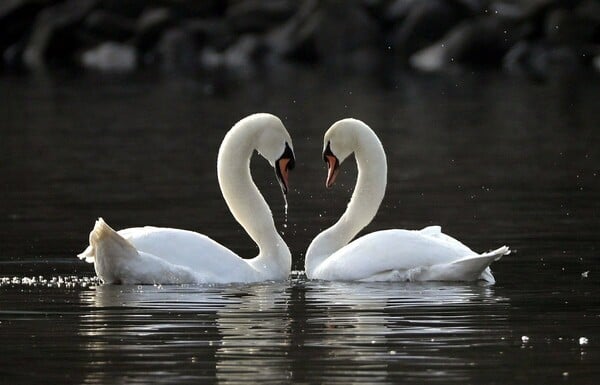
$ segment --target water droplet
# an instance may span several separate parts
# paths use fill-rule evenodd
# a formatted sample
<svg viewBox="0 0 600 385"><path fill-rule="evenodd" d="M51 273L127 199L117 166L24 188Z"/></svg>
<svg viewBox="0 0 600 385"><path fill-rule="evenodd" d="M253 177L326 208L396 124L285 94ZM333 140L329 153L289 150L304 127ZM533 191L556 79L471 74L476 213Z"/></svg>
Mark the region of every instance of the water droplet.
<svg viewBox="0 0 600 385"><path fill-rule="evenodd" d="M288 203L286 194L283 194L284 202L284 228L287 227L288 215Z"/></svg>
<svg viewBox="0 0 600 385"><path fill-rule="evenodd" d="M581 273L581 277L584 278L588 278L589 274L589 271L583 271L585 272Z"/></svg>

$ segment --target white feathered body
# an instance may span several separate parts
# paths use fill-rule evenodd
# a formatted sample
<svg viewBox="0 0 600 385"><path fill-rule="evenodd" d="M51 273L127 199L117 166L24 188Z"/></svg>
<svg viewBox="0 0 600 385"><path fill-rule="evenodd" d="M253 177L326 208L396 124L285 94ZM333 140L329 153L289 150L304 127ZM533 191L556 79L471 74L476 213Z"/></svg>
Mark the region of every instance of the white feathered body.
<svg viewBox="0 0 600 385"><path fill-rule="evenodd" d="M396 229L373 232L351 242L328 257L313 271L307 271L308 277L312 279L356 281L473 281L481 279L491 283L495 282L488 265L510 252L506 246L489 253L478 254L459 241L441 232L440 226L431 226L420 230L410 230Z"/></svg>
<svg viewBox="0 0 600 385"><path fill-rule="evenodd" d="M266 278L251 265L252 260L242 259L230 250L202 234L190 231L170 228L147 227L129 228L116 232L100 218L90 234L90 246L78 257L94 264L97 275L105 283L135 284L140 283L148 284L159 283L182 284L222 283L235 282L252 282ZM270 279L281 279L281 277L273 277Z"/></svg>

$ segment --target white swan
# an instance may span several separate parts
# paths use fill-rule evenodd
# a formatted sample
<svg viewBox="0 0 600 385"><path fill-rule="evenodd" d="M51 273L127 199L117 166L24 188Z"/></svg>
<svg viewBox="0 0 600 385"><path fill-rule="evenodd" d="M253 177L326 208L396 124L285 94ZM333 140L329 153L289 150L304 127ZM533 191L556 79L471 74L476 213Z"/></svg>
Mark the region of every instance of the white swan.
<svg viewBox="0 0 600 385"><path fill-rule="evenodd" d="M252 259L243 259L230 250L202 234L190 231L170 228L147 227L129 228L116 232L100 218L89 236L90 246L77 257L93 264L97 275L105 283L139 284L214 283L251 282L269 280L282 280L287 278L291 269L291 255L287 245L276 230L270 209L252 179L250 172L250 159L255 149L274 167L283 192L288 193L288 171L294 167L295 161L291 138L281 121L271 114L262 113L248 116L236 123L226 135L220 147L217 162L218 181L224 198L232 214L259 247L259 255Z"/></svg>
<svg viewBox="0 0 600 385"><path fill-rule="evenodd" d="M387 163L383 146L374 132L364 122L353 119L344 119L333 124L325 134L323 156L328 166L327 187L332 187L339 170L339 166L350 154L354 152L358 168L358 178L353 195L344 214L335 224L315 237L308 248L305 260L305 269L307 278L329 280L393 281L472 281L481 279L491 283L495 282L488 265L509 253L509 248L505 246L487 253L477 254L459 241L441 232L440 226L431 226L417 231L395 229L373 232L350 242L360 230L370 223L377 211L385 193L387 173Z"/></svg>

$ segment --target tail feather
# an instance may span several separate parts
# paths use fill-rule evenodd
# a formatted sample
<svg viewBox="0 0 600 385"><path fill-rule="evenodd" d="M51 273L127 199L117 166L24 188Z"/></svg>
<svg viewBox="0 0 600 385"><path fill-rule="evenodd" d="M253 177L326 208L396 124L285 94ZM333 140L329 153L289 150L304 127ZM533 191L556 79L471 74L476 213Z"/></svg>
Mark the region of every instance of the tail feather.
<svg viewBox="0 0 600 385"><path fill-rule="evenodd" d="M506 246L502 246L502 247L484 254L482 255L487 255L490 257L494 258L493 261L497 261L505 255L509 255L512 251ZM491 270L489 266L485 269L483 271L479 277L479 279L483 280L493 285L496 282Z"/></svg>
<svg viewBox="0 0 600 385"><path fill-rule="evenodd" d="M481 256L494 256L497 258L493 260L496 261L500 260L504 255L508 255L512 252L511 251L508 246L503 246L495 250L487 252L488 253L482 253Z"/></svg>
<svg viewBox="0 0 600 385"><path fill-rule="evenodd" d="M481 279L493 284L495 280L489 267L493 262L499 260L501 257L510 253L509 247L504 246L495 250L477 255L470 255L453 262L445 264L434 265L426 269L418 271L412 279L418 280L462 281L475 281Z"/></svg>
<svg viewBox="0 0 600 385"><path fill-rule="evenodd" d="M89 241L94 253L94 267L99 278L105 283L125 283L125 279L128 275L129 266L135 265L135 260L139 258L139 253L132 244L120 235L113 229L101 218L99 218L90 234Z"/></svg>
<svg viewBox="0 0 600 385"><path fill-rule="evenodd" d="M137 250L131 243L107 224L103 219L99 218L89 236L90 247L78 256L92 260L97 275L104 284L135 284L170 283L189 283L202 282L195 273L188 268L170 263L154 255Z"/></svg>
<svg viewBox="0 0 600 385"><path fill-rule="evenodd" d="M495 283L495 279L491 271L490 265L494 262L500 260L502 256L510 254L510 250L507 246L503 246L495 250L484 253L474 257L468 257L453 263L458 267L463 270L465 275L471 277L475 280L480 279L492 284Z"/></svg>
<svg viewBox="0 0 600 385"><path fill-rule="evenodd" d="M89 241L91 246L96 252L98 254L99 249L103 249L104 253L107 253L111 255L123 257L134 257L138 255L138 252L132 244L120 235L113 229L100 217L96 222L94 228L90 234Z"/></svg>
<svg viewBox="0 0 600 385"><path fill-rule="evenodd" d="M78 254L77 255L78 258L88 263L94 263L95 256L95 252L94 248L90 245L82 252Z"/></svg>

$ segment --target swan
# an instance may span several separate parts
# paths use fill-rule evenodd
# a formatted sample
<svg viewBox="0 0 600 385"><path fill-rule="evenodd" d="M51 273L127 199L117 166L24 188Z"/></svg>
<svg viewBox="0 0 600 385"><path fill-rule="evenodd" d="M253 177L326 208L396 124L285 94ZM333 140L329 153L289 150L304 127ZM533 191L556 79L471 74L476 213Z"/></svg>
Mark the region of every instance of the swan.
<svg viewBox="0 0 600 385"><path fill-rule="evenodd" d="M104 284L121 284L244 283L271 280L285 280L291 271L291 254L287 245L276 230L270 209L252 179L250 172L250 159L256 149L274 168L285 198L288 190L288 171L294 168L295 160L292 141L289 134L279 118L266 112L248 116L236 123L225 136L219 150L217 161L218 182L223 196L232 214L259 247L259 255L251 259L243 259L224 246L200 233L173 228L145 227L128 228L116 232L101 217L97 220L89 238L89 246L78 257L94 265L96 273Z"/></svg>
<svg viewBox="0 0 600 385"><path fill-rule="evenodd" d="M342 162L354 152L358 173L357 183L347 209L336 223L316 236L307 249L305 260L305 271L308 279L359 281L469 281L482 280L492 283L496 282L488 265L510 253L509 247L504 246L486 253L478 254L459 241L443 233L440 226L431 226L418 230L391 229L370 233L350 242L374 217L384 196L387 180L387 165L386 156L380 140L368 125L357 119L343 119L333 124L324 135L323 157L328 167L326 188L332 187Z"/></svg>

